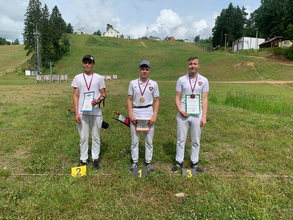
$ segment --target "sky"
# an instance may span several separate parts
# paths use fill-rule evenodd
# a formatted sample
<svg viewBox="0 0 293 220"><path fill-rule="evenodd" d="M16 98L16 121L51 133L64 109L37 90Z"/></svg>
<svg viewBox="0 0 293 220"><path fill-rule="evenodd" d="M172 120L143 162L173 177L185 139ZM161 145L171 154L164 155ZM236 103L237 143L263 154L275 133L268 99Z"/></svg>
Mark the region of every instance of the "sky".
<svg viewBox="0 0 293 220"><path fill-rule="evenodd" d="M215 20L220 14L222 10L227 8L231 2L234 7L238 5L240 8L244 7L249 14L260 7L260 0L200 0L136 0L44 0L40 0L43 8L46 3L51 14L53 7L57 6L63 18L67 24L70 23L73 27L75 33L79 28L86 34L92 34L99 30L103 33L106 31L107 24L110 24L125 37L128 36L133 39L137 39L146 36L153 36L158 37L162 40L166 37L174 36L177 39L188 39L191 43L195 37L199 35L201 39L206 39L212 36L212 29L215 24ZM9 41L14 41L17 37L22 44L23 41L23 35L25 14L30 0L12 0L8 1L0 0L0 37L4 38Z"/></svg>

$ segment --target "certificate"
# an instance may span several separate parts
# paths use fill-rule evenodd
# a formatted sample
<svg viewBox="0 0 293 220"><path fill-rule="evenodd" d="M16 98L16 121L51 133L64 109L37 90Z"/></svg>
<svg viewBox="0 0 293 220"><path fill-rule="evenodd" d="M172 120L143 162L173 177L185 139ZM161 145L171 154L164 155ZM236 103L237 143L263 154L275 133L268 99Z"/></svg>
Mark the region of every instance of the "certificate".
<svg viewBox="0 0 293 220"><path fill-rule="evenodd" d="M190 95L185 95L185 112L190 115L199 115L201 112L200 103L201 97L200 99L200 94L194 94Z"/></svg>
<svg viewBox="0 0 293 220"><path fill-rule="evenodd" d="M137 119L138 124L136 126L136 131L150 131L150 127L148 126L149 120L150 119Z"/></svg>
<svg viewBox="0 0 293 220"><path fill-rule="evenodd" d="M88 92L84 93L84 98L81 110L81 112L91 112L93 111L93 107L91 103L94 99L95 92L93 90L92 92Z"/></svg>

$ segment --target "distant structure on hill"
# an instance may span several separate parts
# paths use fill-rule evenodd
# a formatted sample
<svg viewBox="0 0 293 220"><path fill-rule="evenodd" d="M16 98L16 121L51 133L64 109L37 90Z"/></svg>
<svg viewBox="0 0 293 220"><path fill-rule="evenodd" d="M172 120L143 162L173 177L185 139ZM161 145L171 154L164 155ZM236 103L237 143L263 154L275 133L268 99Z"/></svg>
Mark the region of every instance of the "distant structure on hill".
<svg viewBox="0 0 293 220"><path fill-rule="evenodd" d="M175 39L172 35L172 37L168 37L168 36L163 40L168 41L175 41Z"/></svg>
<svg viewBox="0 0 293 220"><path fill-rule="evenodd" d="M158 37L149 37L149 40L155 40L159 41L162 40Z"/></svg>
<svg viewBox="0 0 293 220"><path fill-rule="evenodd" d="M272 39L269 38L258 46L260 46L260 48L267 48L282 47L282 42L284 41L284 37L280 36L276 36L278 37L270 38Z"/></svg>
<svg viewBox="0 0 293 220"><path fill-rule="evenodd" d="M246 37L242 37L238 39L234 41L233 40L232 46L232 50L235 51L250 49L259 49L259 45L263 43L265 40L266 39L262 38Z"/></svg>
<svg viewBox="0 0 293 220"><path fill-rule="evenodd" d="M109 27L106 32L103 33L103 36L106 37L113 37L120 38L120 32L111 27Z"/></svg>
<svg viewBox="0 0 293 220"><path fill-rule="evenodd" d="M149 37L149 40L162 40L158 37Z"/></svg>

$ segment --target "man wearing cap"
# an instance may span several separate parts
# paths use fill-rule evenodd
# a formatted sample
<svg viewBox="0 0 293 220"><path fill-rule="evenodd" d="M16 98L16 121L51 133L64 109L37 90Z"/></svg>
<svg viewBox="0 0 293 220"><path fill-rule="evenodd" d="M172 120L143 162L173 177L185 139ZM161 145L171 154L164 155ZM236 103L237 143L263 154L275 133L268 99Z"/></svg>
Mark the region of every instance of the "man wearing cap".
<svg viewBox="0 0 293 220"><path fill-rule="evenodd" d="M131 141L131 152L133 163L129 171L133 173L133 169L138 167L139 151L139 141L142 130L144 134L145 144L145 167L151 172L156 172L151 163L153 153L153 144L152 142L154 134L154 124L156 120L159 107L159 93L158 84L154 81L148 78L149 74L151 71L151 67L149 61L142 61L139 65L138 71L140 72L140 77L130 82L128 90L128 95L127 104L130 121ZM141 129L139 128L144 121L146 121L146 126ZM152 107L153 101L154 103L154 107Z"/></svg>
<svg viewBox="0 0 293 220"><path fill-rule="evenodd" d="M75 120L76 120L80 138L80 161L79 166L83 166L88 164L88 146L89 132L92 136L92 149L91 149L93 164L93 169L99 170L100 166L98 161L100 150L100 129L103 121L102 116L102 112L100 108L100 104L106 97L105 85L104 80L99 74L92 72L95 65L95 61L93 56L88 54L83 57L82 62L84 72L75 76L71 85L74 89L73 96L73 101L75 112Z"/></svg>

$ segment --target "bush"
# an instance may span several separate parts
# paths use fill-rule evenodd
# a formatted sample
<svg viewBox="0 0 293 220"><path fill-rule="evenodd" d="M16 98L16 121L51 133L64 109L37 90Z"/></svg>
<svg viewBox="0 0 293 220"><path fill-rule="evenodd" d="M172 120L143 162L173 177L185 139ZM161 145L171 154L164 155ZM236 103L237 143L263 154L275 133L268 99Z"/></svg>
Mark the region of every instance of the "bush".
<svg viewBox="0 0 293 220"><path fill-rule="evenodd" d="M283 53L283 49L280 47L275 47L277 48L273 48L273 54L276 55L282 55Z"/></svg>
<svg viewBox="0 0 293 220"><path fill-rule="evenodd" d="M284 56L289 59L293 60L293 46L292 46L289 48L284 50Z"/></svg>

